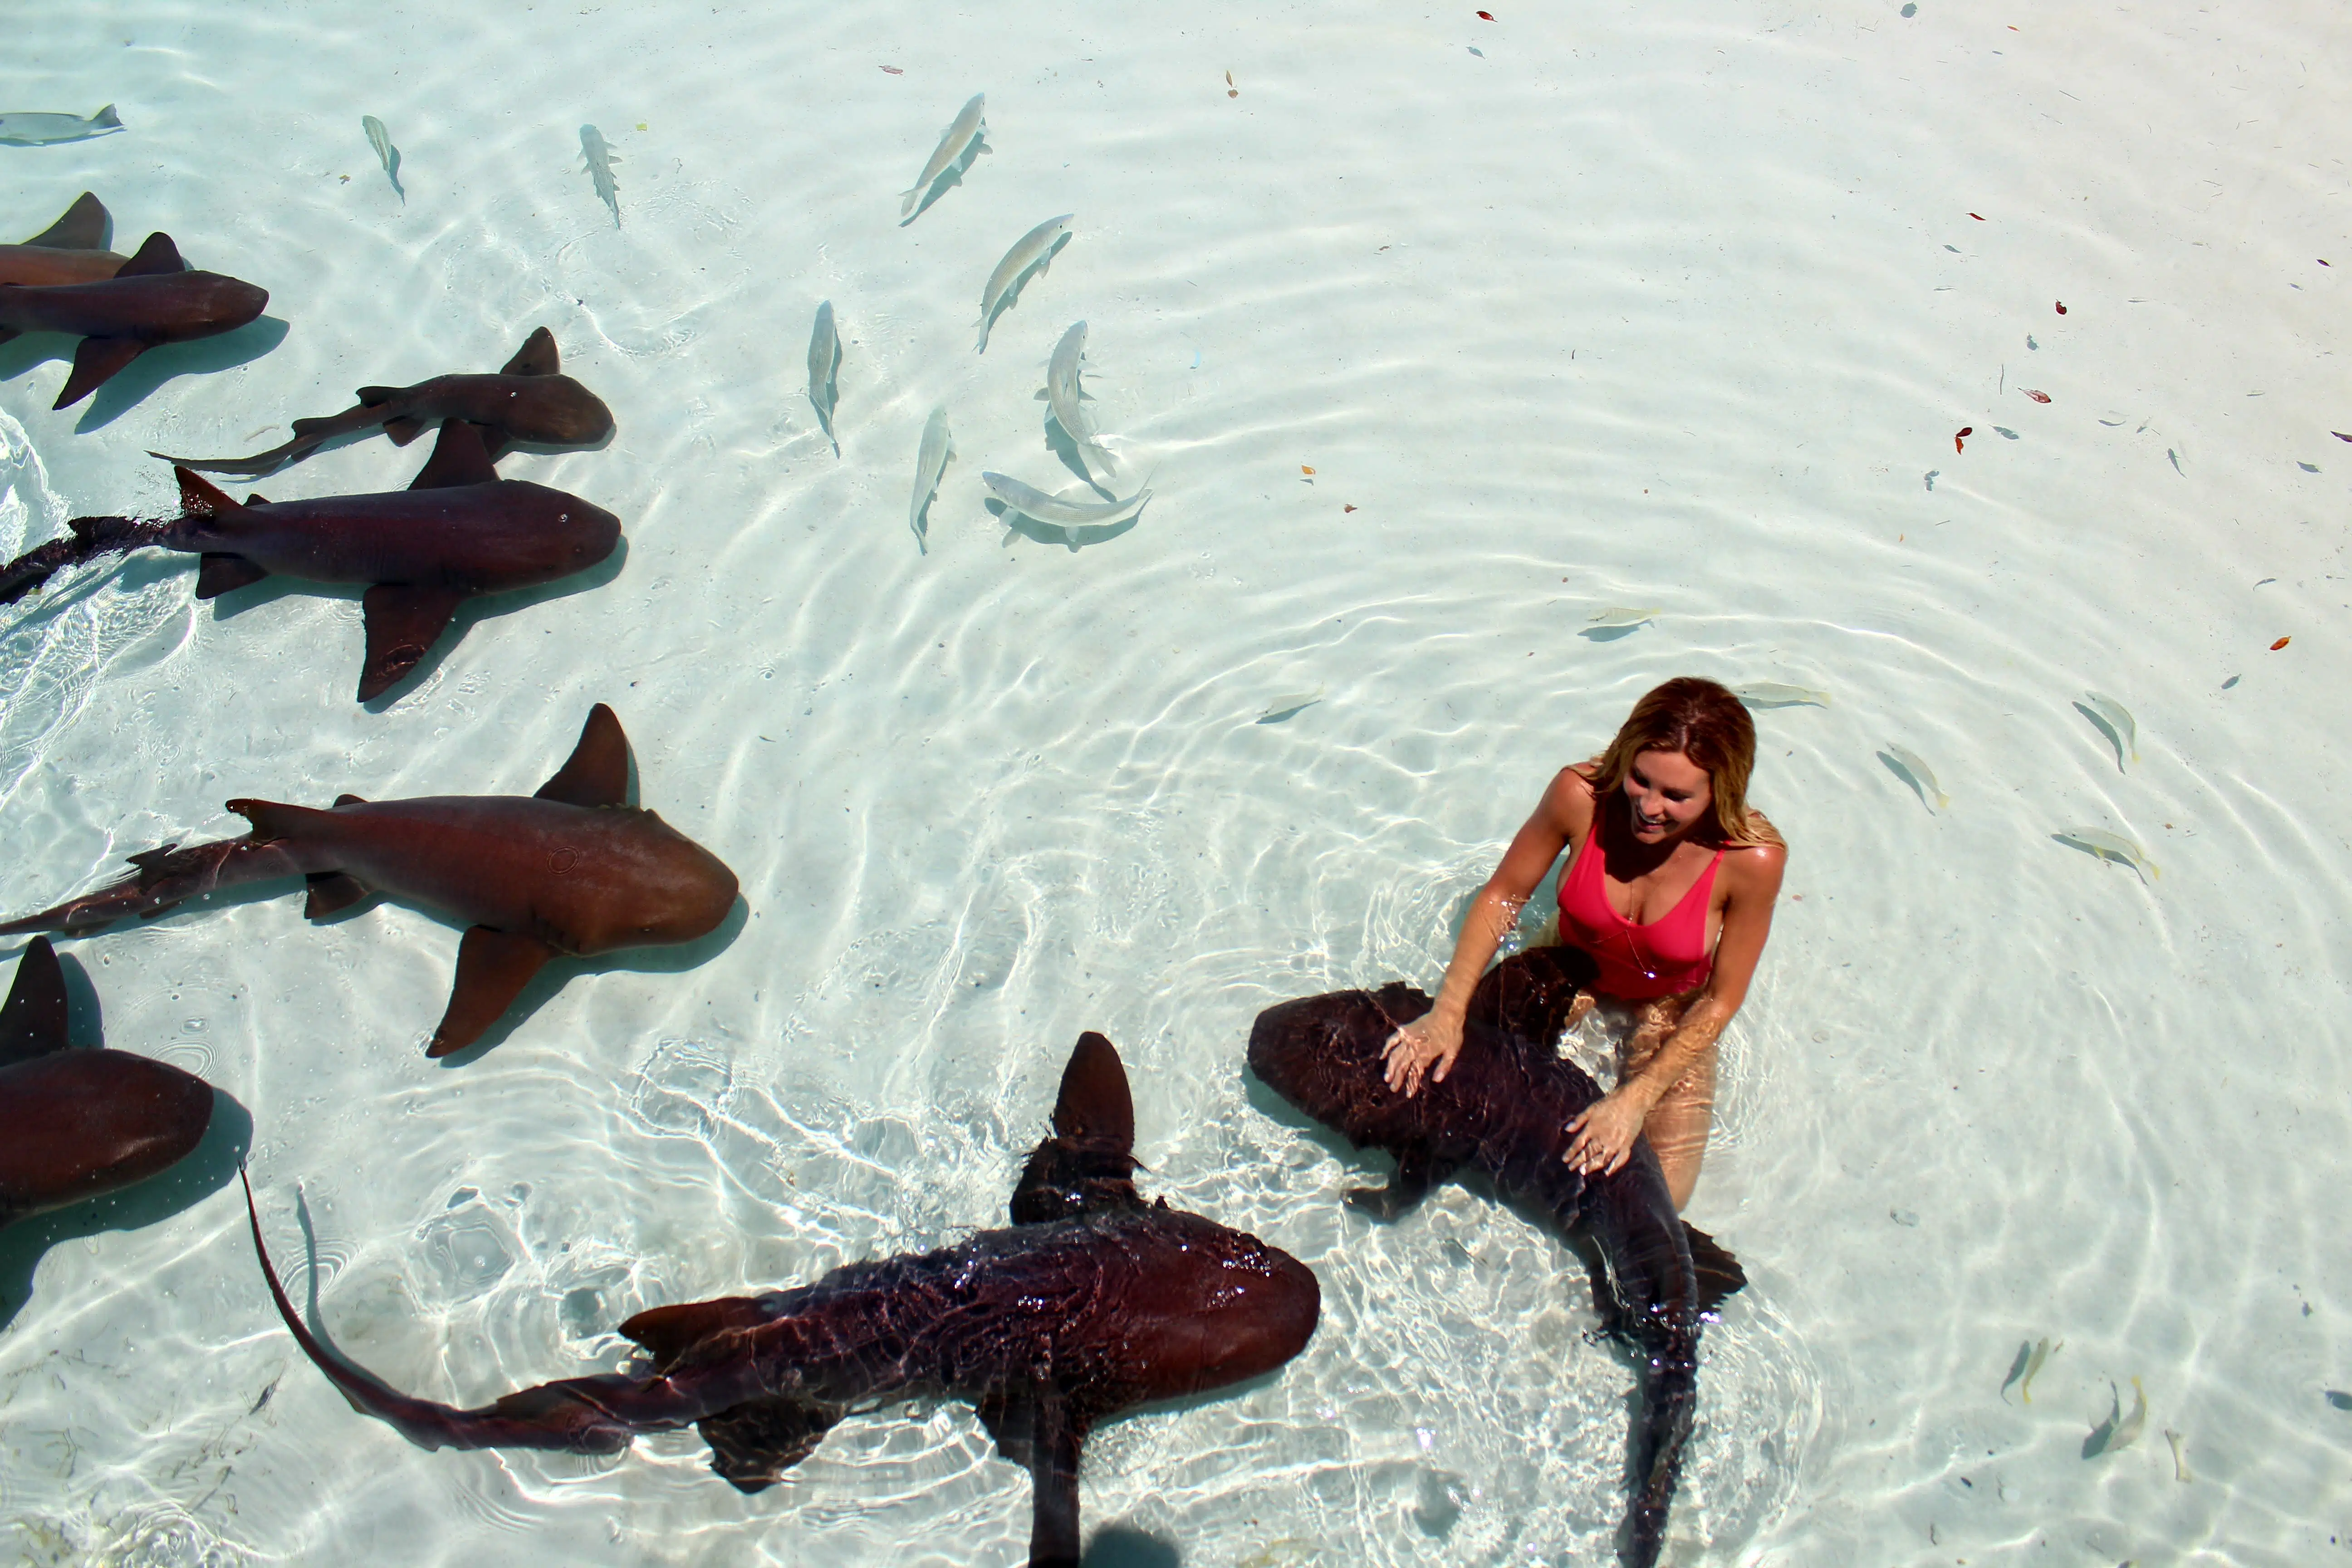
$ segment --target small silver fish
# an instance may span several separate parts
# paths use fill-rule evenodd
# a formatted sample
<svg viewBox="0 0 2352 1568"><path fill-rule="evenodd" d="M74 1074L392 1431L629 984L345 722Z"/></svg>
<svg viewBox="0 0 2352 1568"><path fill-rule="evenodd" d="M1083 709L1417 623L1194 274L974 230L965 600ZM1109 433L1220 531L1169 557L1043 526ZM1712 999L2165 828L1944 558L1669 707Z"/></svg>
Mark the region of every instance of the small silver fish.
<svg viewBox="0 0 2352 1568"><path fill-rule="evenodd" d="M612 212L617 228L622 226L617 204L617 184L612 172L612 165L621 161L612 151L602 134L593 124L584 124L579 129L584 170L590 175L594 192Z"/></svg>
<svg viewBox="0 0 2352 1568"><path fill-rule="evenodd" d="M1319 685L1312 691L1290 694L1274 699L1254 721L1258 724L1269 724L1286 721L1307 706L1313 705L1321 700L1325 688Z"/></svg>
<svg viewBox="0 0 2352 1568"><path fill-rule="evenodd" d="M1832 697L1828 691L1768 681L1749 683L1734 689L1734 695L1751 709L1769 710L1792 706L1808 705L1825 708L1832 705Z"/></svg>
<svg viewBox="0 0 2352 1568"><path fill-rule="evenodd" d="M22 111L0 113L0 144L25 146L50 145L82 141L124 129L111 103L86 119L63 112Z"/></svg>
<svg viewBox="0 0 2352 1568"><path fill-rule="evenodd" d="M2191 1483L2195 1479L2186 1463L2184 1447L2185 1440L2181 1434L2168 1428L2164 1433L2171 1450L2174 1465L2176 1481L2183 1484Z"/></svg>
<svg viewBox="0 0 2352 1568"><path fill-rule="evenodd" d="M944 405L935 408L929 416L920 440L909 521L920 550L927 554L927 510L937 490L945 465L955 453Z"/></svg>
<svg viewBox="0 0 2352 1568"><path fill-rule="evenodd" d="M2168 447L2167 454L2168 459L2179 474L2185 478L2185 472L2175 449Z"/></svg>
<svg viewBox="0 0 2352 1568"><path fill-rule="evenodd" d="M2020 439L2019 434L2015 431L2002 426L1995 426L1991 427L2000 435L2009 440L2014 441Z"/></svg>
<svg viewBox="0 0 2352 1568"><path fill-rule="evenodd" d="M961 110L950 126L946 129L913 187L902 193L901 223L911 222L922 197L940 178L971 156L989 150L985 144L984 94L975 94Z"/></svg>
<svg viewBox="0 0 2352 1568"><path fill-rule="evenodd" d="M1664 612L1659 607L1639 608L1613 606L1602 610L1588 617L1588 624L1602 629L1631 628L1648 623Z"/></svg>
<svg viewBox="0 0 2352 1568"><path fill-rule="evenodd" d="M2135 1377L2136 1406L2128 1416L2122 1412L2118 1390L2111 1381L2111 1409L2107 1417L2092 1428L2082 1447L2081 1457L2087 1459L2119 1451L2137 1439L2144 1426L2147 1414L2147 1401L2138 1378Z"/></svg>
<svg viewBox="0 0 2352 1568"><path fill-rule="evenodd" d="M1101 504L1071 502L1051 497L1025 484L999 473L982 472L982 484L1010 509L1039 521L1067 526L1079 526L1111 523L1139 510L1153 494L1147 487L1126 500Z"/></svg>
<svg viewBox="0 0 2352 1568"><path fill-rule="evenodd" d="M1881 761L1917 795L1923 804L1935 813L1948 809L1949 798L1940 788L1931 769L1917 754L1890 742L1878 754Z"/></svg>
<svg viewBox="0 0 2352 1568"><path fill-rule="evenodd" d="M1012 303L1024 279L1033 268L1041 274L1049 270L1054 253L1071 235L1070 224L1075 214L1066 214L1036 226L1013 245L992 271L983 289L977 352L984 353L991 326L996 315Z"/></svg>
<svg viewBox="0 0 2352 1568"><path fill-rule="evenodd" d="M1050 358L1044 394L1054 417L1077 449L1091 476L1097 462L1106 474L1116 468L1111 454L1102 447L1081 403L1091 398L1080 386L1080 374L1087 324L1082 320L1069 328L1056 344Z"/></svg>
<svg viewBox="0 0 2352 1568"><path fill-rule="evenodd" d="M843 354L830 300L822 301L816 312L806 359L809 396L836 457L841 453L832 421L838 396L836 375Z"/></svg>
<svg viewBox="0 0 2352 1568"><path fill-rule="evenodd" d="M2137 763L2136 724L2132 715L2121 703L2096 692L2086 692L2074 705L2102 730L2116 749L2119 770L2123 769L2127 752L2130 763Z"/></svg>
<svg viewBox="0 0 2352 1568"><path fill-rule="evenodd" d="M373 115L363 115L361 122L363 132L383 167L392 184L404 205L405 195L398 177L402 153L393 142L383 123Z"/></svg>
<svg viewBox="0 0 2352 1568"><path fill-rule="evenodd" d="M2132 841L2100 829L2076 826L2050 836L2056 841L2101 859L2128 866L2145 883L2160 876L2160 869L2148 859L2141 847Z"/></svg>

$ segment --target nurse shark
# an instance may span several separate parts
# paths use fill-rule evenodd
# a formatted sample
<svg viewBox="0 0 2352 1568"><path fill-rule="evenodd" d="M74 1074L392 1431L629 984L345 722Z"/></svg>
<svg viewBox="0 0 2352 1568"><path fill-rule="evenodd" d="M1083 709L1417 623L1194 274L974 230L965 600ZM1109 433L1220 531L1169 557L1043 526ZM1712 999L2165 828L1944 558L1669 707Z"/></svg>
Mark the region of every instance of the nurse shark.
<svg viewBox="0 0 2352 1568"><path fill-rule="evenodd" d="M293 439L267 451L244 458L181 458L152 451L149 455L198 471L259 479L304 459L333 439L382 427L396 446L405 446L431 426L456 419L479 426L488 458L494 462L517 442L556 447L590 447L606 438L615 426L610 409L582 384L561 373L560 353L551 333L543 326L535 329L498 374L447 374L405 387L373 385L357 389L358 405L331 416L295 419Z"/></svg>
<svg viewBox="0 0 2352 1568"><path fill-rule="evenodd" d="M648 811L626 805L629 746L615 715L601 702L593 708L572 757L533 796L442 796L372 803L346 794L330 810L241 798L226 805L253 826L245 837L184 847L170 844L130 858L135 876L0 927L0 935L43 930L82 934L132 914L150 920L188 899L257 882L300 876L308 881L307 919L328 919L378 891L465 922L452 995L426 1054L440 1058L473 1044L508 1009L545 963L560 954L586 955L695 941L717 928L736 903L738 880L722 861Z"/></svg>
<svg viewBox="0 0 2352 1568"><path fill-rule="evenodd" d="M445 425L432 457L407 490L274 503L256 494L240 504L188 468L176 468L184 511L178 519L152 522L114 516L69 519L68 536L48 542L0 569L0 605L25 596L59 569L104 554L156 547L202 556L194 595L205 600L275 575L367 586L362 601L366 647L357 693L361 702L380 696L422 662L467 598L556 582L604 561L620 541L620 524L611 513L565 491L498 477L475 424L453 419Z"/></svg>
<svg viewBox="0 0 2352 1568"><path fill-rule="evenodd" d="M712 1449L712 1469L746 1493L771 1487L845 1417L915 1398L970 1402L1007 1460L1029 1469L1034 1489L1029 1563L1035 1568L1074 1568L1080 1559L1078 1471L1082 1445L1094 1426L1144 1405L1195 1396L1274 1372L1304 1349L1318 1321L1319 1288L1302 1263L1253 1237L1139 1196L1133 1184L1133 1110L1126 1073L1109 1040L1087 1032L1066 1065L1050 1135L1033 1151L1011 1200L1012 1227L982 1232L950 1248L844 1266L793 1289L649 1309L619 1326L650 1358L639 1372L576 1377L527 1388L470 1411L409 1396L334 1357L303 1324L269 1264L256 1212L253 1235L271 1295L291 1335L358 1411L384 1420L417 1446L620 1453L639 1435L696 1426Z"/></svg>
<svg viewBox="0 0 2352 1568"><path fill-rule="evenodd" d="M133 1054L100 1048L68 1049L68 996L61 966L48 940L41 936L26 945L5 1005L0 1005L0 1226L124 1190L174 1165L196 1149L211 1122L215 1097L206 1082L166 1063Z"/></svg>
<svg viewBox="0 0 2352 1568"><path fill-rule="evenodd" d="M110 277L100 280L39 285L0 285L0 343L26 332L54 331L80 337L70 373L52 407L62 410L86 397L150 348L219 335L258 319L269 298L266 290L231 277L189 268L169 236L157 231Z"/></svg>
<svg viewBox="0 0 2352 1568"><path fill-rule="evenodd" d="M1402 984L1290 1001L1265 1010L1255 1023L1247 1051L1252 1071L1292 1105L1361 1146L1381 1148L1396 1157L1396 1172L1385 1189L1353 1188L1348 1201L1381 1219L1395 1219L1459 1169L1478 1171L1507 1203L1599 1253L1594 1295L1605 1329L1635 1352L1642 1393L1632 1436L1630 1501L1619 1544L1628 1568L1648 1568L1657 1560L1694 1415L1700 1317L1746 1283L1730 1254L1678 1218L1655 1157L1644 1140L1615 1174L1588 1177L1564 1164L1568 1123L1601 1096L1597 1084L1554 1048L1590 962L1570 949L1545 948L1510 958L1483 979L1471 1005L1463 1050L1444 1079L1426 1081L1412 1100L1387 1087L1383 1047L1397 1026L1423 1016L1433 1005L1423 993Z"/></svg>

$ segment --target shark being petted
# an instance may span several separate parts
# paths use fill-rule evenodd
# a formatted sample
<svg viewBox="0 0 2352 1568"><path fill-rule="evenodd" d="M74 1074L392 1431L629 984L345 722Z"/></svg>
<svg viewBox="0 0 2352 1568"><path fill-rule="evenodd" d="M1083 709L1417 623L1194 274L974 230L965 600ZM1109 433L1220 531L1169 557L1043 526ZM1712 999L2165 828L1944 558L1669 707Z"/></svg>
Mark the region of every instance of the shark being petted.
<svg viewBox="0 0 2352 1568"><path fill-rule="evenodd" d="M157 231L111 277L100 280L48 285L0 287L0 343L26 332L51 331L81 337L71 370L52 407L61 410L80 401L152 347L215 336L257 320L268 299L268 291L239 279L188 268L168 236Z"/></svg>
<svg viewBox="0 0 2352 1568"><path fill-rule="evenodd" d="M1065 1068L1050 1136L1034 1150L1012 1197L1012 1224L936 1251L847 1265L796 1289L649 1309L619 1326L650 1358L640 1371L578 1376L522 1390L471 1411L404 1395L333 1356L303 1324L270 1267L255 1213L254 1238L273 1299L296 1342L358 1410L385 1421L418 1446L619 1454L638 1436L695 1426L712 1449L712 1469L746 1493L771 1487L845 1418L910 1399L970 1402L1006 1459L1029 1470L1034 1489L1029 1563L1035 1568L1075 1568L1080 1558L1078 1468L1082 1446L1095 1426L1144 1405L1199 1396L1276 1370L1300 1352L1317 1327L1320 1294L1315 1277L1294 1258L1249 1236L1137 1194L1133 1107L1124 1067L1108 1038L1084 1034Z"/></svg>
<svg viewBox="0 0 2352 1568"><path fill-rule="evenodd" d="M373 803L346 794L327 810L246 798L226 803L253 826L243 838L183 847L173 843L130 858L137 874L38 913L0 925L0 932L91 932L130 915L151 920L185 900L236 887L299 876L307 881L306 918L326 920L379 891L464 923L452 995L429 1044L428 1056L444 1057L478 1041L550 959L692 942L717 929L737 902L738 880L728 866L653 813L626 804L629 745L614 712L600 702L592 710L572 757L533 796L445 796Z"/></svg>
<svg viewBox="0 0 2352 1568"><path fill-rule="evenodd" d="M362 702L382 695L415 668L443 635L459 606L471 597L551 583L595 565L610 556L621 538L618 519L576 496L524 481L500 479L489 460L477 425L454 419L446 424L431 458L407 490L278 503L255 495L240 504L189 469L177 468L184 513L163 522L104 516L69 519L68 536L47 542L0 569L0 605L25 596L61 568L103 555L155 547L201 556L195 595L205 600L277 574L323 583L368 584L362 602L366 647L357 694Z"/></svg>
<svg viewBox="0 0 2352 1568"><path fill-rule="evenodd" d="M562 371L560 352L548 328L536 328L498 374L448 374L404 387L373 385L357 389L358 405L333 416L295 419L293 440L249 458L201 459L150 455L194 470L258 479L303 460L330 441L381 427L395 445L405 446L433 426L458 419L479 426L488 456L493 464L517 443L574 447L593 446L614 432L614 416L600 398Z"/></svg>
<svg viewBox="0 0 2352 1568"><path fill-rule="evenodd" d="M0 1016L0 1226L131 1187L171 1167L196 1149L210 1124L215 1099L208 1084L174 1066L138 1055L100 1048L68 1049L68 997L62 970L49 939L39 936L26 947Z"/></svg>
<svg viewBox="0 0 2352 1568"><path fill-rule="evenodd" d="M1591 1079L1554 1049L1580 987L1592 976L1589 957L1570 948L1542 948L1507 959L1482 980L1470 1005L1464 1047L1444 1079L1426 1081L1413 1099L1387 1087L1383 1047L1396 1028L1430 1010L1427 995L1402 984L1290 1001L1265 1010L1254 1025L1247 1053L1251 1071L1287 1101L1361 1147L1379 1147L1396 1157L1396 1172L1385 1189L1355 1188L1349 1203L1382 1219L1395 1219L1459 1169L1478 1171L1505 1200L1599 1254L1593 1289L1604 1328L1634 1351L1640 1387L1631 1447L1630 1500L1620 1542L1626 1568L1649 1568L1657 1561L1696 1408L1699 1317L1746 1283L1731 1255L1679 1219L1650 1145L1637 1140L1632 1159L1612 1175L1587 1176L1564 1163L1568 1123L1602 1096Z"/></svg>
<svg viewBox="0 0 2352 1568"><path fill-rule="evenodd" d="M111 218L93 193L82 193L49 228L20 244L0 246L0 285L44 286L96 282L112 279L129 259L105 247Z"/></svg>

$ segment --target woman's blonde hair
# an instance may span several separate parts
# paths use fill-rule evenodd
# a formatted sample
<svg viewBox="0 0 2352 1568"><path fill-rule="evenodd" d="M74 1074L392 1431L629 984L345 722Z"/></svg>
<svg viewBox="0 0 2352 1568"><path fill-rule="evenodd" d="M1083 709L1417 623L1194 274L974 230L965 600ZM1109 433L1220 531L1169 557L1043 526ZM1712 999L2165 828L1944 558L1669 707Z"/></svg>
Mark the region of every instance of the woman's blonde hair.
<svg viewBox="0 0 2352 1568"><path fill-rule="evenodd" d="M1596 765L1591 787L1597 799L1622 788L1638 753L1654 751L1682 753L1709 775L1714 822L1725 842L1735 846L1780 845L1784 841L1769 822L1747 805L1746 794L1754 762L1756 741L1754 723L1747 709L1728 689L1706 679L1685 677L1667 680L1641 698Z"/></svg>

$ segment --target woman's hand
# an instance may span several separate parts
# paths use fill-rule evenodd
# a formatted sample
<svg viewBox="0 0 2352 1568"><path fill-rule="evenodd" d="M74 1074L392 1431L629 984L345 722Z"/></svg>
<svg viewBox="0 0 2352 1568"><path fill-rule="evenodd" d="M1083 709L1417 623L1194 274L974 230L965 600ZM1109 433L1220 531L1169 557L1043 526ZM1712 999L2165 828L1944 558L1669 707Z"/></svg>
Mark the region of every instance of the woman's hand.
<svg viewBox="0 0 2352 1568"><path fill-rule="evenodd" d="M1622 1088L1604 1096L1567 1124L1570 1142L1562 1162L1587 1175L1613 1174L1628 1162L1635 1139L1641 1134L1648 1109Z"/></svg>
<svg viewBox="0 0 2352 1568"><path fill-rule="evenodd" d="M1426 1073L1432 1082L1443 1081L1463 1047L1463 1025L1460 1019L1433 1011L1396 1029L1384 1047L1387 1086L1411 1099L1416 1095Z"/></svg>

